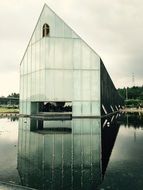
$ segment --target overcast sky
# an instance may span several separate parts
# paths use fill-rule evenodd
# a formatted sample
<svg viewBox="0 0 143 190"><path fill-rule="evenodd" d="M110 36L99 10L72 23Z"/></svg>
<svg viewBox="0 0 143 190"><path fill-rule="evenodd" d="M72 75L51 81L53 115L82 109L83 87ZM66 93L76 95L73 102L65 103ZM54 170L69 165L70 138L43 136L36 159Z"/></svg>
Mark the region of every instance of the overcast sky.
<svg viewBox="0 0 143 190"><path fill-rule="evenodd" d="M19 66L24 52L28 43L37 21L45 2L70 26L100 55L116 87L116 88L123 87L132 86L133 84L138 85L143 85L143 0L57 0L5 0L0 2L0 21L1 25L0 30L0 94L5 96L13 92L19 92ZM134 80L132 79L134 74Z"/></svg>

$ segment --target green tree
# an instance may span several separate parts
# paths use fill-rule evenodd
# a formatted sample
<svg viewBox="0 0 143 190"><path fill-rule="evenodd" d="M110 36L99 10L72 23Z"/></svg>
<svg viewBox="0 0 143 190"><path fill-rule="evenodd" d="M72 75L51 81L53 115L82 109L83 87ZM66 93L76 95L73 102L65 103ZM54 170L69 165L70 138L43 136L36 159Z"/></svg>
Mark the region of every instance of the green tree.
<svg viewBox="0 0 143 190"><path fill-rule="evenodd" d="M16 92L12 93L6 97L20 98L19 97L19 93L14 93Z"/></svg>

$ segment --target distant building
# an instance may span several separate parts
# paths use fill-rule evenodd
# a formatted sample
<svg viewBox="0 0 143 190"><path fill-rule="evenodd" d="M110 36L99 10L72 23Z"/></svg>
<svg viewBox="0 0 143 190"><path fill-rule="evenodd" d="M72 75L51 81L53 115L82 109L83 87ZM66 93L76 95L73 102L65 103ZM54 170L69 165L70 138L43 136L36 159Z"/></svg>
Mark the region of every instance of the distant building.
<svg viewBox="0 0 143 190"><path fill-rule="evenodd" d="M20 65L20 113L29 115L38 113L39 112L72 112L72 116L100 116L107 113L117 111L122 104L122 99L118 94L107 72L101 59L92 48L91 48L60 18L45 4L29 43Z"/></svg>

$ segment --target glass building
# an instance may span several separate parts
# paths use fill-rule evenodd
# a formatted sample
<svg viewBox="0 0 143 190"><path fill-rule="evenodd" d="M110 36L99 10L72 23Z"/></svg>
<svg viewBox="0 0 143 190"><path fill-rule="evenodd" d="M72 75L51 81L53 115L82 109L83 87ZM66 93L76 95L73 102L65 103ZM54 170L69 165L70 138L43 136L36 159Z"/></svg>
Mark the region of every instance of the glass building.
<svg viewBox="0 0 143 190"><path fill-rule="evenodd" d="M72 112L72 116L100 116L112 112L117 111L123 103L122 99L118 94L116 89L106 70L102 61L98 54L83 41L69 26L46 5L45 4L26 50L20 65L20 113L26 115L36 114L40 112Z"/></svg>

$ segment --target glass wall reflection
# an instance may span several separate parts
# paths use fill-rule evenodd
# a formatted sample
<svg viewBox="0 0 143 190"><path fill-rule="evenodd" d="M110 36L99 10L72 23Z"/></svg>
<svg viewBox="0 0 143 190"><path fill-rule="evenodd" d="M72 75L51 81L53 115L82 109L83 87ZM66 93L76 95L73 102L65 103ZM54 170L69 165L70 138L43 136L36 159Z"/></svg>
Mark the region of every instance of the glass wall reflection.
<svg viewBox="0 0 143 190"><path fill-rule="evenodd" d="M120 125L119 123L120 119L119 120L120 115L118 114L116 115L115 115L111 117L109 117L103 120L102 118L102 137L101 135L102 143L102 173L103 179L108 165L108 164L113 148L118 134Z"/></svg>
<svg viewBox="0 0 143 190"><path fill-rule="evenodd" d="M109 159L118 132L119 126L114 122L114 118L106 119L103 120L99 119L79 119L59 121L49 121L39 120L27 118L20 118L19 125L19 137L18 160L18 169L20 176L22 185L31 187L42 190L71 189L75 190L78 189L94 189L101 184Z"/></svg>

